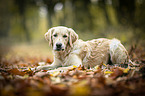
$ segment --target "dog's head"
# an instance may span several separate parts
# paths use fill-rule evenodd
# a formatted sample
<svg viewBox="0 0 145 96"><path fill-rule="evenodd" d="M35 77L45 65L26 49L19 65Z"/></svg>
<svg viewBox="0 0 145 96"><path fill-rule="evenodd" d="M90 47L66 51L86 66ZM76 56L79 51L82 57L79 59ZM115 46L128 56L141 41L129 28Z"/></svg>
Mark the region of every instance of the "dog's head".
<svg viewBox="0 0 145 96"><path fill-rule="evenodd" d="M54 27L50 29L49 29L47 33L45 33L45 37L46 39L49 43L49 45L53 47L53 50L58 51L63 51L67 48L66 47L70 46L73 47L73 43L78 39L78 36L73 29L65 27L59 26L58 27Z"/></svg>

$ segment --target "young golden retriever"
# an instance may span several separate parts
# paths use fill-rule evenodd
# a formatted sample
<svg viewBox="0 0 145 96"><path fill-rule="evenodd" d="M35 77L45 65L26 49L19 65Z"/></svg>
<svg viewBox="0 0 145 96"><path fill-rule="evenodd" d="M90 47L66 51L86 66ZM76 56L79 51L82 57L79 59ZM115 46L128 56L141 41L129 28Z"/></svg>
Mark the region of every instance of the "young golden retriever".
<svg viewBox="0 0 145 96"><path fill-rule="evenodd" d="M78 40L78 36L73 29L61 26L57 26L59 27L54 27L48 30L48 31L45 35L46 40L50 43L48 44L53 48L54 56L54 61L51 65L39 66L38 65L37 69L41 69L45 70L52 69L60 67L66 69L64 68L72 67L73 65L77 66L84 65L86 68L91 67L91 68L102 63L109 64L107 63L120 64L128 63L129 61L128 53L124 47L120 42L119 40L115 39L106 39L104 38L94 39L86 42L79 39Z"/></svg>

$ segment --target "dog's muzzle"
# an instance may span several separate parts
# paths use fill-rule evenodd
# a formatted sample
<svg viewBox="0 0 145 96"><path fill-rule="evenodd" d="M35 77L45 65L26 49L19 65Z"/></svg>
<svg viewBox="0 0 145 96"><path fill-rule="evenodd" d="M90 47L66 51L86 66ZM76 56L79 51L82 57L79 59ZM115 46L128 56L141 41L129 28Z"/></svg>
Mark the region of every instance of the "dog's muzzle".
<svg viewBox="0 0 145 96"><path fill-rule="evenodd" d="M56 47L55 50L57 51L61 51L62 50L63 51L64 50L62 46L62 43L56 43Z"/></svg>

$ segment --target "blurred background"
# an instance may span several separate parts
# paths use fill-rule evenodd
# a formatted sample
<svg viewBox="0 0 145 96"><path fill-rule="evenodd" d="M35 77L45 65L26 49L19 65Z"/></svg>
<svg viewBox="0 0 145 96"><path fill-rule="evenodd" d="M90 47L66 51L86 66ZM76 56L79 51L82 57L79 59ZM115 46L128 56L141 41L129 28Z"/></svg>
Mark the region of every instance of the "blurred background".
<svg viewBox="0 0 145 96"><path fill-rule="evenodd" d="M40 53L44 56L51 54L51 53L47 54L49 53L48 44L44 38L44 33L50 28L56 26L65 26L70 27L78 33L80 38L84 40L88 40L96 38L119 38L128 50L132 45L140 45L144 47L145 37L145 0L0 0L0 59L4 56L9 57L10 55L13 56L14 54L18 55L25 54L25 56L30 55L41 56Z"/></svg>

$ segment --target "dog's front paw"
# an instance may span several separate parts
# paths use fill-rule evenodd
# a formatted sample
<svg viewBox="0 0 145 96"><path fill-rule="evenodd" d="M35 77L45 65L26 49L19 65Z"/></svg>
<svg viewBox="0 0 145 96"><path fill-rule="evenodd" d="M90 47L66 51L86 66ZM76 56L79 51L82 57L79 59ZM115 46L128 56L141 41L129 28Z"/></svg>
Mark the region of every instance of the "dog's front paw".
<svg viewBox="0 0 145 96"><path fill-rule="evenodd" d="M39 70L43 69L43 66L39 66L35 69Z"/></svg>
<svg viewBox="0 0 145 96"><path fill-rule="evenodd" d="M50 66L39 66L35 69L40 70L49 70L54 69Z"/></svg>

